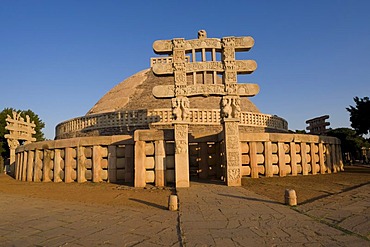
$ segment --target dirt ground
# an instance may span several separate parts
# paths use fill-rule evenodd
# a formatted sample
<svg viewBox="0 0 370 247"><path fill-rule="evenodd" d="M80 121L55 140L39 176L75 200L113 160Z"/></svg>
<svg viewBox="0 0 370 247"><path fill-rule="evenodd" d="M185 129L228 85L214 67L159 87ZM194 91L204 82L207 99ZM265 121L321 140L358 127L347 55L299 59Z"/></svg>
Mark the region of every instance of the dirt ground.
<svg viewBox="0 0 370 247"><path fill-rule="evenodd" d="M58 200L62 201L79 202L89 204L97 204L108 205L116 207L156 207L162 209L167 208L168 200L168 196L175 191L173 188L159 188L149 187L146 189L136 189L132 187L121 185L105 183L84 183L80 184L76 183L44 183L24 182L18 181L4 174L0 174L0 193L21 195L33 198L38 198ZM246 188L280 203L284 203L284 193L285 189L295 189L298 197L298 204L303 204L330 195L353 189L365 184L370 183L370 167L356 166L346 166L345 171L336 174L332 174L289 177L279 177L252 179L248 178L242 180L242 184Z"/></svg>
<svg viewBox="0 0 370 247"><path fill-rule="evenodd" d="M0 178L0 193L26 196L32 198L37 198L57 200L65 202L77 202L89 204L94 204L107 205L117 207L145 207L149 208L154 207L162 209L167 209L169 196L173 190L172 188L156 188L151 186L146 189L136 189L129 186L106 183L92 183L88 182L84 183L56 183L50 182L46 183L38 182L24 182L16 180L9 176L1 173Z"/></svg>
<svg viewBox="0 0 370 247"><path fill-rule="evenodd" d="M298 204L304 204L328 196L353 189L366 184L370 183L370 166L345 166L344 171L334 174L323 174L303 176L271 177L273 178L243 179L242 183L244 187L253 191L258 194L263 195L277 202L284 203L284 197L285 189L293 189L296 191Z"/></svg>

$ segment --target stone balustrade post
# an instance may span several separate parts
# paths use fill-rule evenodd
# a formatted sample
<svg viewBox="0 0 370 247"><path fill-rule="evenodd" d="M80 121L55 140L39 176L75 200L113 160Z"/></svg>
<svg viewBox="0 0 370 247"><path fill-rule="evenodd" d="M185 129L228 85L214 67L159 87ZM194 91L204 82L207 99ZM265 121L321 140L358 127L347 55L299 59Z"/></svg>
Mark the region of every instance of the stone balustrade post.
<svg viewBox="0 0 370 247"><path fill-rule="evenodd" d="M133 182L134 172L134 149L133 151L134 145L126 145L125 148L125 165L126 163L125 170L125 181L130 183Z"/></svg>
<svg viewBox="0 0 370 247"><path fill-rule="evenodd" d="M65 183L69 183L73 182L72 175L72 170L73 170L72 166L73 158L72 154L73 148L69 147L65 148L65 156L64 173L64 181Z"/></svg>
<svg viewBox="0 0 370 247"><path fill-rule="evenodd" d="M134 186L137 187L145 187L146 185L146 178L145 159L146 158L145 151L145 141L143 141L135 140L135 156L134 154L135 160L135 173Z"/></svg>
<svg viewBox="0 0 370 247"><path fill-rule="evenodd" d="M61 150L59 149L55 149L54 152L55 152L54 157L54 168L53 173L54 171L53 181L56 182L61 182L62 180L60 176L61 172L61 164L62 160L61 155Z"/></svg>
<svg viewBox="0 0 370 247"><path fill-rule="evenodd" d="M78 183L82 183L87 181L85 173L86 173L86 168L85 164L86 160L85 152L85 147L81 146L78 146L77 149L77 181Z"/></svg>
<svg viewBox="0 0 370 247"><path fill-rule="evenodd" d="M306 145L308 145L304 142L302 142L300 143L301 147L301 158L302 170L302 174L304 175L308 175L308 171L307 156Z"/></svg>
<svg viewBox="0 0 370 247"><path fill-rule="evenodd" d="M28 152L25 151L24 154L22 165L21 181L26 181L27 177L26 178L27 172L27 168L28 156Z"/></svg>
<svg viewBox="0 0 370 247"><path fill-rule="evenodd" d="M325 158L324 153L324 145L321 141L318 145L319 145L319 160L320 172L321 174L325 174L326 173L327 167L325 165L324 156Z"/></svg>
<svg viewBox="0 0 370 247"><path fill-rule="evenodd" d="M273 177L272 157L272 145L271 141L267 141L265 142L264 143L265 164L265 176L268 177Z"/></svg>
<svg viewBox="0 0 370 247"><path fill-rule="evenodd" d="M297 176L297 157L296 144L295 142L291 142L290 145L290 154L291 166L291 170L292 176Z"/></svg>
<svg viewBox="0 0 370 247"><path fill-rule="evenodd" d="M109 146L108 147L108 181L113 183L117 182L117 148L115 145L111 145ZM125 169L127 169L127 162L126 165Z"/></svg>
<svg viewBox="0 0 370 247"><path fill-rule="evenodd" d="M311 171L313 175L316 175L317 173L317 169L316 162L317 164L315 149L315 143L310 143L310 148L311 164Z"/></svg>
<svg viewBox="0 0 370 247"><path fill-rule="evenodd" d="M166 156L165 155L165 151L164 140L159 140L155 141L155 185L160 187L165 186L166 182L165 176L166 168L166 164L165 160Z"/></svg>
<svg viewBox="0 0 370 247"><path fill-rule="evenodd" d="M47 149L44 150L43 167L43 182L50 182L51 180L49 175L51 170L51 157L50 155L51 151Z"/></svg>
<svg viewBox="0 0 370 247"><path fill-rule="evenodd" d="M34 160L35 152L33 151L29 151L27 166L27 179L25 180L30 181L34 180L33 179L33 170Z"/></svg>
<svg viewBox="0 0 370 247"><path fill-rule="evenodd" d="M33 181L36 182L41 182L42 173L41 169L42 165L42 161L40 155L41 157L42 151L40 150L35 150L35 163L34 168Z"/></svg>
<svg viewBox="0 0 370 247"><path fill-rule="evenodd" d="M284 143L282 142L278 142L278 160L279 172L279 176L282 177L286 176L286 171L285 164L286 166L285 157Z"/></svg>
<svg viewBox="0 0 370 247"><path fill-rule="evenodd" d="M93 146L93 182L99 182L103 181L101 175L102 168L101 165L102 155L101 151L101 147L99 146Z"/></svg>

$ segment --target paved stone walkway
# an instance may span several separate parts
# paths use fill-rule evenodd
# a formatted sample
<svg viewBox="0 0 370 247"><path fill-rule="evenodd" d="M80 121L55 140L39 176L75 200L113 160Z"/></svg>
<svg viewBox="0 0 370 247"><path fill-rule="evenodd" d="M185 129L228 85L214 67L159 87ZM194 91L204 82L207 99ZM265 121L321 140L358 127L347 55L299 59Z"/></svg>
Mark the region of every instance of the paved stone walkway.
<svg viewBox="0 0 370 247"><path fill-rule="evenodd" d="M352 190L327 197L298 207L299 211L325 223L332 226L358 235L370 239L370 183Z"/></svg>
<svg viewBox="0 0 370 247"><path fill-rule="evenodd" d="M149 208L122 208L30 198L24 196L0 194L0 246L139 246L300 246L370 246L370 229L369 225L370 211L370 184L349 191L328 197L297 207L293 209L265 198L243 188L222 186L213 184L191 183L191 189L179 189L180 212L172 212L155 207Z"/></svg>
<svg viewBox="0 0 370 247"><path fill-rule="evenodd" d="M142 208L139 209L131 208L124 209L97 205L86 205L79 203L72 203L40 199L29 198L20 196L0 194L0 206L1 210L0 223L0 246L45 246L49 247L58 246L84 246L88 247L95 246L179 246L178 232L177 227L177 213L153 208L153 210Z"/></svg>
<svg viewBox="0 0 370 247"><path fill-rule="evenodd" d="M334 206L337 210L337 215L341 215L342 205L350 205L348 201L353 197L358 198L345 211L357 210L353 218L348 225L359 225L352 222L361 222L361 228L365 233L359 231L360 236L328 225L288 207L265 198L243 188L230 187L208 184L193 184L191 189L181 189L178 193L180 200L180 227L182 235L182 239L186 246L370 246L370 242L361 236L368 236L370 228L365 229L369 224L368 220L370 212L369 195L369 187L358 188L354 197L349 192L340 197ZM298 210L304 210L310 216L309 208L316 209L315 202L304 208L298 207ZM318 209L327 207L323 199L319 204ZM367 196L367 204L359 199ZM336 201L335 196L328 201ZM347 230L357 230L356 226Z"/></svg>

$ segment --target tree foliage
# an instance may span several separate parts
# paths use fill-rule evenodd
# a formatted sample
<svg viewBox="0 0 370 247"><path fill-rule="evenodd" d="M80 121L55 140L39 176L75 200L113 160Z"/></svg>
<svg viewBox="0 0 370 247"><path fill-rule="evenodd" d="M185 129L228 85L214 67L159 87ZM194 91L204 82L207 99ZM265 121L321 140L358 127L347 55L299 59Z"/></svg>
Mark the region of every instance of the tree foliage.
<svg viewBox="0 0 370 247"><path fill-rule="evenodd" d="M368 147L369 145L364 138L358 135L355 130L348 128L336 128L338 129L333 129L327 132L327 135L330 136L336 137L341 140L341 145L342 153L350 153L352 158L353 157L360 160L361 157L361 148L364 147Z"/></svg>
<svg viewBox="0 0 370 247"><path fill-rule="evenodd" d="M40 141L45 140L44 134L41 130L45 127L45 123L40 119L38 115L31 110L17 110L13 108L4 108L0 113L0 156L5 157L9 157L9 150L8 146L7 141L4 136L4 135L10 133L5 128L7 115L13 116L12 115L12 111L16 111L18 113L20 112L22 117L25 119L27 114L30 118L30 120L34 122L36 126L35 129L36 133L32 136L35 137L37 141Z"/></svg>
<svg viewBox="0 0 370 247"><path fill-rule="evenodd" d="M355 96L354 100L356 104L356 106L350 106L346 108L347 110L350 114L351 127L355 129L357 133L361 135L370 133L370 102L369 97L360 98Z"/></svg>

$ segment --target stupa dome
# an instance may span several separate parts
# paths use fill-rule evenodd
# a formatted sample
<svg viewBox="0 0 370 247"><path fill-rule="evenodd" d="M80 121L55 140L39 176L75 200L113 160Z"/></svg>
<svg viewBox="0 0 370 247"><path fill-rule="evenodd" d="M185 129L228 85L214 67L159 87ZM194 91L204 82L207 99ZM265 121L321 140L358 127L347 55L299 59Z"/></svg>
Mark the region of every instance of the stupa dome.
<svg viewBox="0 0 370 247"><path fill-rule="evenodd" d="M174 83L174 79L173 75L167 76L158 76L153 73L151 69L146 69L131 76L118 84L108 92L88 111L86 115L98 114L116 111L164 108L171 108L171 98L163 99L158 99L154 97L152 91L154 86L161 85L170 85ZM220 97L210 96L206 96L204 97L190 97L189 99L191 108L214 109L220 109ZM247 98L241 98L241 110L243 111L260 113L259 109ZM198 81L202 80L201 75L199 75ZM211 75L209 75L209 81L211 81ZM222 78L218 78L221 84Z"/></svg>

